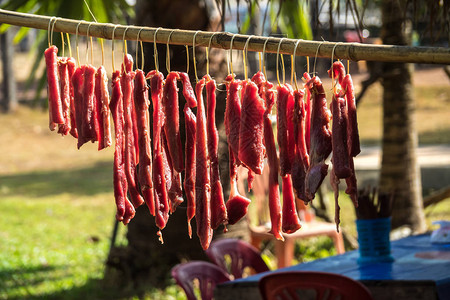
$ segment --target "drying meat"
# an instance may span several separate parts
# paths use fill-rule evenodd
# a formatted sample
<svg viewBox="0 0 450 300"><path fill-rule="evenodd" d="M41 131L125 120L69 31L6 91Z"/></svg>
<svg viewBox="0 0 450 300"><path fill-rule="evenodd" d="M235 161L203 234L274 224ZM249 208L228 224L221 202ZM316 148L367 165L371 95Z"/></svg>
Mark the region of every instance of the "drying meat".
<svg viewBox="0 0 450 300"><path fill-rule="evenodd" d="M134 121L137 118L133 117L134 108L133 97L132 98L133 90L134 73L130 71L124 72L123 70L127 70L127 66L132 57L127 57L124 63L126 67L122 66L122 76L120 81L123 95L124 117L125 123L124 127L125 139L125 169L131 201L136 208L144 203L144 201L138 190L137 181L136 164L138 155L136 146L137 142L135 139L138 135L134 133L134 127L137 126Z"/></svg>
<svg viewBox="0 0 450 300"><path fill-rule="evenodd" d="M182 92L184 97L187 102L188 106L192 108L197 106L197 102L194 91L191 84L188 74L184 72L178 72L179 78L182 82L183 87L183 91Z"/></svg>
<svg viewBox="0 0 450 300"><path fill-rule="evenodd" d="M114 194L117 208L116 219L127 225L134 216L135 210L127 198L127 183L125 171L125 164L123 155L124 153L124 135L123 128L124 124L123 103L123 97L120 82L120 71L114 71L112 79L112 90L110 106L114 123L115 131L115 142L114 163L113 170Z"/></svg>
<svg viewBox="0 0 450 300"><path fill-rule="evenodd" d="M311 92L309 88L306 88L305 91L305 139L307 152L309 155L310 151L310 137L311 117ZM306 83L310 81L311 79L310 75L309 74L305 72L303 76L304 79Z"/></svg>
<svg viewBox="0 0 450 300"><path fill-rule="evenodd" d="M76 122L75 104L74 101L74 90L72 82L72 78L76 67L74 58L70 57L71 58L67 58L67 65L69 78L69 82L70 104L70 120L71 124L70 133L74 138L78 138L78 134Z"/></svg>
<svg viewBox="0 0 450 300"><path fill-rule="evenodd" d="M161 139L163 143L163 155L164 175L166 179L166 187L170 204L170 208L169 206L170 214L174 212L178 206L180 204L184 201L183 199L181 183L181 174L174 170L171 158L169 154L168 142L166 137L163 133ZM165 123L164 127L168 125Z"/></svg>
<svg viewBox="0 0 450 300"><path fill-rule="evenodd" d="M45 50L44 54L46 63L47 71L48 96L49 102L49 126L52 131L56 129L56 124L64 124L63 108L61 102L60 87L58 77L57 55L58 49L56 46L51 46Z"/></svg>
<svg viewBox="0 0 450 300"><path fill-rule="evenodd" d="M334 193L335 205L335 217L336 229L339 233L340 215L340 208L338 200L339 196L339 185L340 181L338 177L336 175L333 168L330 173L330 184Z"/></svg>
<svg viewBox="0 0 450 300"><path fill-rule="evenodd" d="M91 65L86 65L84 72L84 77L83 108L82 127L83 137L86 142L90 141L93 142L97 141L97 130L95 122L96 118L96 112L95 108L96 104L95 93L95 75L97 70Z"/></svg>
<svg viewBox="0 0 450 300"><path fill-rule="evenodd" d="M64 120L64 124L58 124L58 132L64 136L68 134L71 130L70 109L70 81L67 62L68 58L60 58L58 61L58 69L60 89L60 99L62 106L62 111Z"/></svg>
<svg viewBox="0 0 450 300"><path fill-rule="evenodd" d="M297 213L295 202L295 198L293 192L293 188L292 183L291 176L292 175L288 174L282 178L282 191L283 197L282 220L282 228L283 232L288 233L293 233L297 231L301 227L299 219Z"/></svg>
<svg viewBox="0 0 450 300"><path fill-rule="evenodd" d="M141 70L136 70L134 92L134 99L137 119L136 120L138 130L139 160L138 179L143 197L151 215L155 216L155 210L154 195L152 177L152 159L151 142L149 124L150 124L149 113L149 106L148 89L144 72Z"/></svg>
<svg viewBox="0 0 450 300"><path fill-rule="evenodd" d="M331 152L332 148L330 124L330 119L331 115L328 109L323 86L319 77L315 76L307 83L307 87L310 91L311 95L311 109L310 148L310 167L306 176L306 194L308 198L307 200L312 200L315 193L325 177L328 170L328 165L324 162Z"/></svg>
<svg viewBox="0 0 450 300"><path fill-rule="evenodd" d="M210 179L208 164L207 131L206 126L206 119L202 93L203 88L205 85L205 79L203 78L196 84L197 104L196 145L196 179L195 183L196 191L196 212L197 234L203 249L207 249L211 241L213 233L211 226L211 219L210 198L211 194Z"/></svg>
<svg viewBox="0 0 450 300"><path fill-rule="evenodd" d="M248 80L245 84L242 100L242 105L239 135L239 147L238 158L247 168L259 175L262 175L263 166L263 162L265 155L265 148L263 142L264 117L265 107L263 99L260 98L258 94L258 89L255 83Z"/></svg>
<svg viewBox="0 0 450 300"><path fill-rule="evenodd" d="M179 125L179 116L178 95L177 80L180 79L178 72L170 72L166 78L163 93L163 109L166 119L164 127L164 130L168 145L170 156L174 168L179 174L184 169L183 158Z"/></svg>
<svg viewBox="0 0 450 300"><path fill-rule="evenodd" d="M333 98L331 105L332 115L333 120L332 127L332 158L334 173L337 178L346 178L351 175L351 171L349 165L349 156L347 144L347 113L345 99L338 94L339 93L334 93Z"/></svg>
<svg viewBox="0 0 450 300"><path fill-rule="evenodd" d="M98 126L98 150L101 150L107 147L111 146L112 141L111 140L110 117L109 107L109 93L107 85L108 83L108 79L107 74L105 68L102 66L97 69L95 86L96 110L96 114Z"/></svg>
<svg viewBox="0 0 450 300"><path fill-rule="evenodd" d="M218 150L219 136L215 121L216 99L215 90L216 92L216 82L207 75L204 77L207 81L206 86L207 106L206 122L207 130L207 141L210 164L211 194L211 225L213 229L217 229L219 225L225 223L227 219L227 213L223 193L222 185L220 181L219 163L218 156Z"/></svg>
<svg viewBox="0 0 450 300"><path fill-rule="evenodd" d="M345 92L346 102L347 102L348 118L347 137L348 141L349 151L351 157L355 157L361 152L357 120L356 107L356 103L355 99L353 83L350 74L347 74L344 79L342 84L342 88Z"/></svg>
<svg viewBox="0 0 450 300"><path fill-rule="evenodd" d="M294 93L295 102L294 113L294 125L295 153L295 157L292 166L292 179L293 187L295 191L298 198L305 201L308 199L305 192L305 180L307 171L309 167L309 156L307 151L307 147L305 138L306 124L306 112L304 98L305 93L301 90L296 90Z"/></svg>
<svg viewBox="0 0 450 300"><path fill-rule="evenodd" d="M225 127L228 145L230 146L235 158L237 159L239 150L239 133L241 114L241 103L239 95L239 90L241 86L240 80L235 80L233 75L229 74L225 80L227 89L226 108L224 119L224 123Z"/></svg>
<svg viewBox="0 0 450 300"><path fill-rule="evenodd" d="M83 132L83 106L84 98L83 94L84 88L84 74L85 64L83 66L76 68L72 77L72 82L74 93L74 101L75 115L76 125L78 137L78 141L77 145L78 149L85 143Z"/></svg>
<svg viewBox="0 0 450 300"><path fill-rule="evenodd" d="M294 144L292 112L294 107L294 102L293 89L287 84L277 86L277 137L280 154L280 175L284 176L291 173L292 162L291 158L295 151Z"/></svg>
<svg viewBox="0 0 450 300"><path fill-rule="evenodd" d="M186 137L185 158L185 173L184 188L187 200L187 212L188 232L191 239L192 237L192 230L190 222L193 217L194 217L195 213L195 171L196 143L195 137L196 131L196 118L191 110L187 104L184 108L185 126Z"/></svg>
<svg viewBox="0 0 450 300"><path fill-rule="evenodd" d="M162 128L164 124L164 116L162 108L162 102L164 78L163 74L155 70L147 73L147 78L150 78L151 97L153 108L153 164L152 177L153 177L155 209L155 221L157 226L162 229L166 226L169 216L169 202L164 171L163 155L162 140L161 141Z"/></svg>
<svg viewBox="0 0 450 300"><path fill-rule="evenodd" d="M343 84L343 82L345 74L345 69L343 64L339 61L335 61L332 65L332 67L328 72L329 77L332 78L336 79L341 87ZM333 74L332 72L333 69Z"/></svg>
<svg viewBox="0 0 450 300"><path fill-rule="evenodd" d="M279 164L272 127L272 123L269 116L275 101L275 96L272 90L273 84L267 81L266 80L262 72L258 72L252 77L252 81L258 85L260 97L264 99L266 107L266 110L264 114L264 142L266 149L269 171L269 208L271 223L271 233L279 240L284 240L281 232L282 230L282 217L280 199L278 178Z"/></svg>

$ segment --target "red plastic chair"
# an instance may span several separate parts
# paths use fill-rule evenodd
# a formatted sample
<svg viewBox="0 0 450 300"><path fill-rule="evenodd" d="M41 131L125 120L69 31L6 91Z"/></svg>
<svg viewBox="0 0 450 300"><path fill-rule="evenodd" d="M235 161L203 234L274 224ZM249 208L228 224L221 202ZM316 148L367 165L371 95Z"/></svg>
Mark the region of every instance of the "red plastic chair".
<svg viewBox="0 0 450 300"><path fill-rule="evenodd" d="M368 289L359 282L345 276L332 273L303 271L288 271L284 272L276 272L262 277L259 282L259 289L264 300L282 300L321 299L360 300L369 300L373 299Z"/></svg>
<svg viewBox="0 0 450 300"><path fill-rule="evenodd" d="M228 272L226 257L228 254L231 260L230 267L230 274L232 274L235 279L242 278L245 268L249 267L255 271L253 272L259 273L269 271L268 267L262 258L258 250L247 242L237 239L224 239L213 241L210 246L206 251L206 253L210 260L227 272Z"/></svg>
<svg viewBox="0 0 450 300"><path fill-rule="evenodd" d="M230 279L229 275L220 268L212 263L201 261L193 261L176 265L171 271L172 276L176 281L178 285L182 287L186 294L188 300L197 300L194 290L194 281L196 278L199 282L199 287L201 298L203 300L212 300L214 289L217 284L231 280Z"/></svg>

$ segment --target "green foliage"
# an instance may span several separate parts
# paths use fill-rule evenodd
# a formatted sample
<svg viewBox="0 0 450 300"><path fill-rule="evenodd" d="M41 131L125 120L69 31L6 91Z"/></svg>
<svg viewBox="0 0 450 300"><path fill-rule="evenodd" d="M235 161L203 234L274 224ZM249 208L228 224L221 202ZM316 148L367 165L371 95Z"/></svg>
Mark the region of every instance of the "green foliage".
<svg viewBox="0 0 450 300"><path fill-rule="evenodd" d="M276 16L280 28L282 32L287 34L287 37L291 38L300 39L312 39L312 32L310 24L309 15L309 11L307 1L283 1L282 3L280 12ZM270 15L275 16L273 13Z"/></svg>

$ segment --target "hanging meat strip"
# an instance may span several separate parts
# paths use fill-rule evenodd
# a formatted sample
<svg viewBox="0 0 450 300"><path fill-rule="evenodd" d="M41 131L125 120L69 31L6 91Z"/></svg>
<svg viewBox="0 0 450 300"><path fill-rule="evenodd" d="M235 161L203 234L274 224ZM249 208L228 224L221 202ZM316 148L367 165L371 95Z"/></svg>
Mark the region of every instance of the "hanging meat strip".
<svg viewBox="0 0 450 300"><path fill-rule="evenodd" d="M184 169L183 158L179 125L179 114L178 95L177 80L180 79L178 72L170 72L165 81L163 96L163 109L166 119L164 127L165 135L168 143L168 147L172 163L175 170L179 173Z"/></svg>
<svg viewBox="0 0 450 300"><path fill-rule="evenodd" d="M182 92L184 97L187 102L187 105L192 108L197 106L197 102L194 91L191 84L188 74L184 72L178 72L179 76L179 78L182 82L183 87L183 91Z"/></svg>
<svg viewBox="0 0 450 300"><path fill-rule="evenodd" d="M89 141L93 142L97 141L97 137L96 114L95 84L96 68L91 65L86 65L84 71L84 75L83 110L82 122L83 130L82 129L84 139L87 143Z"/></svg>
<svg viewBox="0 0 450 300"><path fill-rule="evenodd" d="M196 142L195 138L196 130L196 118L188 105L185 105L184 109L185 123L186 140L185 155L185 173L184 188L187 200L187 217L188 229L189 237L192 238L192 229L190 223L195 214L195 182L196 170L195 166L196 148Z"/></svg>
<svg viewBox="0 0 450 300"><path fill-rule="evenodd" d="M75 104L74 101L74 90L72 82L72 78L76 67L74 58L70 57L71 58L67 58L67 64L69 77L69 81L70 103L70 120L71 124L70 133L74 138L78 138L78 134L76 122Z"/></svg>
<svg viewBox="0 0 450 300"><path fill-rule="evenodd" d="M58 124L58 132L64 136L68 134L71 130L70 109L70 81L67 62L67 58L60 58L58 61L58 69L60 89L60 100L62 104L62 111L64 120L64 124Z"/></svg>
<svg viewBox="0 0 450 300"><path fill-rule="evenodd" d="M334 192L335 206L335 219L336 229L338 233L339 231L340 217L340 208L338 200L339 196L339 185L340 181L338 177L336 175L333 168L330 173L330 184Z"/></svg>
<svg viewBox="0 0 450 300"><path fill-rule="evenodd" d="M305 92L301 90L296 90L294 93L295 102L294 113L294 135L296 148L295 151L295 157L292 166L292 179L293 187L295 191L298 198L306 202L308 198L307 197L305 191L305 180L307 171L309 167L309 156L307 151L307 147L305 138L306 124L306 111L305 107L304 96Z"/></svg>
<svg viewBox="0 0 450 300"><path fill-rule="evenodd" d="M310 152L310 137L311 117L311 93L309 88L306 88L305 91L305 139L307 151L308 155ZM306 83L310 81L312 79L311 78L308 73L305 72L303 75L303 79L304 79Z"/></svg>
<svg viewBox="0 0 450 300"><path fill-rule="evenodd" d="M60 86L58 76L57 56L58 48L55 46L51 46L45 50L44 54L46 63L47 72L47 76L49 107L49 127L52 131L56 129L56 124L64 124L63 108L61 103Z"/></svg>
<svg viewBox="0 0 450 300"><path fill-rule="evenodd" d="M315 76L306 84L311 94L311 126L310 131L310 167L306 176L306 194L309 200L313 200L315 193L325 177L328 171L328 165L324 162L331 152L332 148L330 123L329 125L331 115L328 109L324 91L322 83L319 77Z"/></svg>
<svg viewBox="0 0 450 300"><path fill-rule="evenodd" d="M107 74L105 68L102 66L97 69L96 78L95 88L96 100L96 105L98 128L98 150L101 150L110 146L112 142L111 139L110 118L109 105L109 93L107 85L108 83L108 79Z"/></svg>
<svg viewBox="0 0 450 300"><path fill-rule="evenodd" d="M181 183L181 174L174 170L171 158L169 152L169 148L167 138L163 132L161 138L163 145L163 157L164 171L164 175L166 179L166 187L168 195L169 202L170 204L169 208L171 214L175 211L179 204L180 204L184 201L183 199ZM164 127L167 125L165 123Z"/></svg>
<svg viewBox="0 0 450 300"><path fill-rule="evenodd" d="M269 171L269 208L271 223L271 233L279 240L284 240L281 232L282 230L282 217L280 199L278 178L279 164L271 120L270 119L270 114L275 101L275 96L272 90L273 84L267 81L266 80L262 72L258 72L253 76L252 81L258 85L260 97L264 99L266 107L266 110L264 114L264 142L266 149Z"/></svg>
<svg viewBox="0 0 450 300"><path fill-rule="evenodd" d="M332 69L331 67L329 71L328 69L328 74L330 78L333 78L337 80L339 84L340 85L342 86L345 74L345 69L343 64L339 61L335 61L332 65ZM331 72L333 69L334 74Z"/></svg>
<svg viewBox="0 0 450 300"><path fill-rule="evenodd" d="M140 187L143 197L151 215L155 216L155 210L154 195L152 177L152 157L150 131L149 107L148 88L144 72L141 70L136 70L134 92L134 99L137 119L136 120L138 129L139 161L138 179L139 181Z"/></svg>
<svg viewBox="0 0 450 300"><path fill-rule="evenodd" d="M239 135L239 149L238 158L247 168L259 175L262 175L263 166L263 162L265 155L265 148L263 142L264 116L265 108L264 101L258 96L258 89L255 83L248 80L245 84L245 89L242 100L242 105Z"/></svg>
<svg viewBox="0 0 450 300"><path fill-rule="evenodd" d="M294 98L292 89L289 84L285 84L277 86L277 138L280 154L280 175L284 176L291 173L292 163L291 157L295 154L293 130L292 112L294 107Z"/></svg>
<svg viewBox="0 0 450 300"><path fill-rule="evenodd" d="M123 97L120 82L120 71L114 71L112 79L112 90L110 106L115 128L115 142L114 163L113 170L114 194L117 208L116 219L127 225L134 216L135 210L127 198L127 181L125 171L125 164L123 155L124 153L124 134L123 130L124 124L123 103Z"/></svg>
<svg viewBox="0 0 450 300"><path fill-rule="evenodd" d="M77 67L72 77L72 82L74 93L74 99L75 115L76 125L78 136L78 141L77 145L78 149L86 142L83 132L83 113L84 93L83 95L84 89L84 70L86 66Z"/></svg>
<svg viewBox="0 0 450 300"><path fill-rule="evenodd" d="M332 158L334 173L337 178L346 178L350 176L352 172L349 166L349 156L347 142L347 124L348 122L346 105L345 100L342 96L337 93L334 93L333 98L331 105L332 117L333 120L332 125Z"/></svg>
<svg viewBox="0 0 450 300"><path fill-rule="evenodd" d="M162 229L166 226L169 216L169 202L164 172L163 151L161 136L164 123L164 114L162 108L162 102L164 78L163 74L157 71L152 71L147 74L147 78L150 78L151 97L153 108L153 162L152 169L154 190L155 212L155 221L157 226Z"/></svg>
<svg viewBox="0 0 450 300"><path fill-rule="evenodd" d="M210 178L208 162L207 134L205 110L203 100L202 92L205 85L205 79L203 78L196 84L197 104L196 150L196 179L195 183L196 191L196 212L197 234L200 240L203 249L207 249L211 241L213 233L211 226L211 212L210 201L211 193Z"/></svg>
<svg viewBox="0 0 450 300"><path fill-rule="evenodd" d="M301 227L296 208L291 176L292 175L288 174L282 178L282 191L283 197L282 220L282 228L283 232L288 233L293 233L297 231Z"/></svg>
<svg viewBox="0 0 450 300"><path fill-rule="evenodd" d="M136 144L138 143L135 139L136 136L134 132L135 121L137 118L133 117L134 106L132 97L133 89L134 73L128 70L127 66L131 58L126 56L124 63L126 67L122 66L122 75L120 80L123 96L124 115L125 123L124 127L125 137L125 171L127 178L129 192L131 200L134 206L137 207L143 204L144 200L138 191L137 182L136 164L138 157ZM124 72L125 69L128 72Z"/></svg>
<svg viewBox="0 0 450 300"><path fill-rule="evenodd" d="M222 185L220 181L219 163L218 156L218 152L219 134L215 124L216 96L215 92L216 90L216 82L208 74L204 77L207 81L206 86L207 106L206 122L207 130L207 139L208 151L210 162L211 193L211 225L213 229L217 229L220 224L224 224L227 219L227 213L223 193Z"/></svg>
<svg viewBox="0 0 450 300"><path fill-rule="evenodd" d="M355 157L361 152L358 128L356 108L356 103L355 99L353 83L350 74L347 74L343 80L342 88L345 92L345 96L347 104L348 116L348 123L347 132L348 144L351 157Z"/></svg>

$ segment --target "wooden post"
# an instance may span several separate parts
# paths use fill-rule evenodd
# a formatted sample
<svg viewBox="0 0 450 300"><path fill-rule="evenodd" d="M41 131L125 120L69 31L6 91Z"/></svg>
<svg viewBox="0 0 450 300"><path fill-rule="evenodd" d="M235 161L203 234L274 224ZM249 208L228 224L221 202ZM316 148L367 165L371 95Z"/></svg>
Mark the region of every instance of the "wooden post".
<svg viewBox="0 0 450 300"><path fill-rule="evenodd" d="M9 112L15 110L17 105L16 92L16 88L14 75L13 62L13 54L12 35L10 30L7 30L6 32L0 35L0 40L1 50L2 56L1 56L3 68L3 78L2 87L3 93L1 101L1 107L4 112Z"/></svg>

